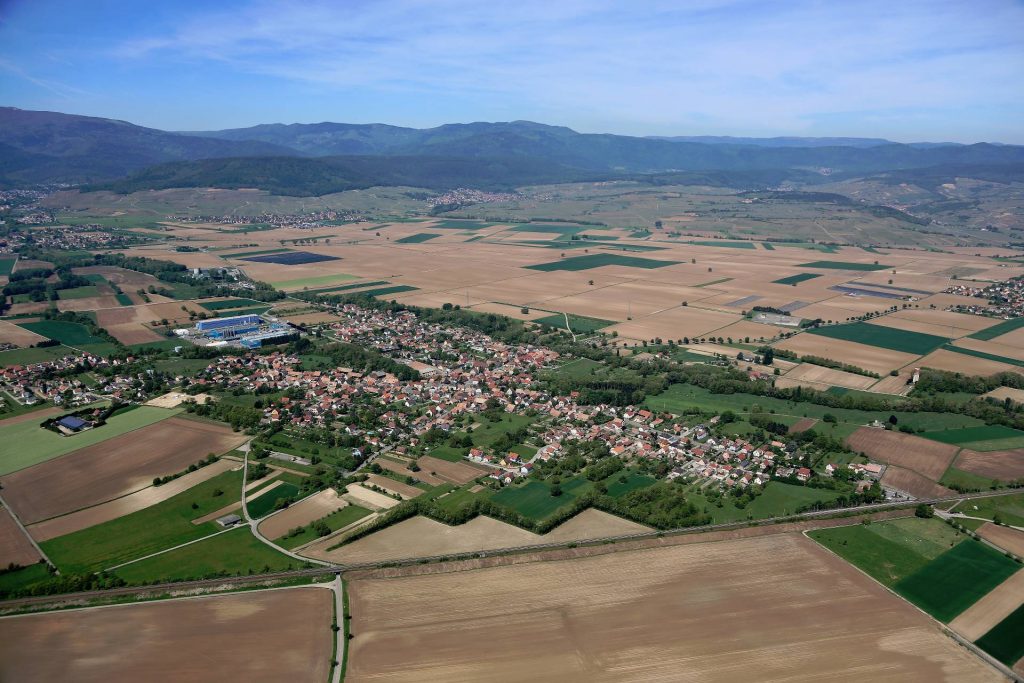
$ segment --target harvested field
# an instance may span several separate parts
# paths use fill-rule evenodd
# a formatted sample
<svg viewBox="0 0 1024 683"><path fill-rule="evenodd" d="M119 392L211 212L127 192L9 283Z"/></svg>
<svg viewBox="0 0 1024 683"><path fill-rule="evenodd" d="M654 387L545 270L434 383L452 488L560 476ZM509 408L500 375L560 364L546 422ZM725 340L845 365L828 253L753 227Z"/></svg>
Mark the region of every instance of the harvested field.
<svg viewBox="0 0 1024 683"><path fill-rule="evenodd" d="M12 344L22 348L31 346L40 342L45 341L47 338L7 321L0 320L0 342Z"/></svg>
<svg viewBox="0 0 1024 683"><path fill-rule="evenodd" d="M959 449L956 445L938 443L931 440L904 433L869 427L861 427L846 439L846 444L856 452L864 452L870 459L912 470L934 481L938 481L952 462Z"/></svg>
<svg viewBox="0 0 1024 683"><path fill-rule="evenodd" d="M968 449L963 449L957 459L956 467L961 470L1000 481L1009 481L1024 477L1024 449L980 452Z"/></svg>
<svg viewBox="0 0 1024 683"><path fill-rule="evenodd" d="M818 421L816 418L801 418L789 428L789 433L793 434L802 432L812 428Z"/></svg>
<svg viewBox="0 0 1024 683"><path fill-rule="evenodd" d="M1016 389L1008 387L999 387L983 395L985 397L990 397L1002 401L1008 398L1013 402L1019 404L1024 404L1024 389Z"/></svg>
<svg viewBox="0 0 1024 683"><path fill-rule="evenodd" d="M898 369L915 361L919 356L908 353L880 348L853 342L804 333L795 336L776 344L776 347L792 351L802 355L813 355L827 358L852 365L884 375L894 369Z"/></svg>
<svg viewBox="0 0 1024 683"><path fill-rule="evenodd" d="M1006 358L1020 361L1024 361L1024 347L1014 345L998 343L994 341L987 341L966 337L956 340L953 344L954 346Z"/></svg>
<svg viewBox="0 0 1024 683"><path fill-rule="evenodd" d="M819 383L848 388L865 390L877 381L877 378L851 373L807 363L803 363L784 375L788 379L800 380L806 382Z"/></svg>
<svg viewBox="0 0 1024 683"><path fill-rule="evenodd" d="M204 404L211 398L209 394L199 394L191 395L180 392L171 392L154 398L148 401L143 405L165 408L175 408L186 400L193 400L198 404Z"/></svg>
<svg viewBox="0 0 1024 683"><path fill-rule="evenodd" d="M958 336L990 327L999 321L993 318L925 308L917 309L910 309L898 311L875 321L879 323L884 320L895 320L900 319L920 322L945 328L944 336ZM949 334L952 327L954 334Z"/></svg>
<svg viewBox="0 0 1024 683"><path fill-rule="evenodd" d="M677 306L652 315L619 324L605 331L618 333L620 337L639 340L649 340L657 338L678 340L687 337L701 337L724 328L740 320L740 315L698 308L694 306L683 307ZM765 327L765 335L770 328Z"/></svg>
<svg viewBox="0 0 1024 683"><path fill-rule="evenodd" d="M366 507L372 510L388 509L399 504L400 501L357 484L349 484L346 488L346 495L352 498L356 504Z"/></svg>
<svg viewBox="0 0 1024 683"><path fill-rule="evenodd" d="M1024 368L1007 363L967 355L943 349L939 349L924 357L914 365L953 372L958 372L968 375L989 376L1001 372L1013 372L1024 373Z"/></svg>
<svg viewBox="0 0 1024 683"><path fill-rule="evenodd" d="M418 472L414 472L405 465L397 462L386 457L377 457L374 462L382 467L380 468L406 476L411 476L427 484L434 486L445 483L447 481L422 469Z"/></svg>
<svg viewBox="0 0 1024 683"><path fill-rule="evenodd" d="M173 417L0 478L8 502L27 525L95 505L133 492L151 485L155 477L178 473L197 461L204 459L209 452L222 453L242 444L247 437L233 432L227 427Z"/></svg>
<svg viewBox="0 0 1024 683"><path fill-rule="evenodd" d="M259 591L0 618L0 680L26 683L64 681L107 683L114 681L180 682L185 681L309 682L321 683L328 678L334 635L332 631L333 592L318 586Z"/></svg>
<svg viewBox="0 0 1024 683"><path fill-rule="evenodd" d="M322 312L313 312L294 315L289 315L283 316L290 322L299 325L313 325L323 323L328 323L335 322L339 320L338 316L330 313Z"/></svg>
<svg viewBox="0 0 1024 683"><path fill-rule="evenodd" d="M425 517L417 516L404 521L331 551L326 550L333 542L311 546L304 554L314 558L347 563L377 562L416 557L446 555L550 543L575 541L644 532L650 528L590 508L543 536L485 516L479 516L462 525L450 526Z"/></svg>
<svg viewBox="0 0 1024 683"><path fill-rule="evenodd" d="M158 334L152 330L139 323L129 323L118 325L112 325L106 328L108 332L123 344L128 345L147 343L166 340L166 338Z"/></svg>
<svg viewBox="0 0 1024 683"><path fill-rule="evenodd" d="M275 539L279 538L295 527L304 526L331 513L340 508L347 506L347 502L340 498L334 489L326 489L315 494L262 521L258 528L261 534L270 539Z"/></svg>
<svg viewBox="0 0 1024 683"><path fill-rule="evenodd" d="M867 390L872 392L899 395L906 395L912 386L908 383L911 377L912 373L908 372L901 372L898 376L886 376L879 380Z"/></svg>
<svg viewBox="0 0 1024 683"><path fill-rule="evenodd" d="M953 491L913 471L890 465L886 469L880 482L883 486L895 489L916 498L927 498L940 497L952 495Z"/></svg>
<svg viewBox="0 0 1024 683"><path fill-rule="evenodd" d="M406 500L417 497L425 492L424 490L380 475L370 474L366 483L373 485L400 496Z"/></svg>
<svg viewBox="0 0 1024 683"><path fill-rule="evenodd" d="M100 504L29 525L28 529L33 538L39 543L103 523L146 508L166 500L224 472L239 467L238 463L231 460L223 459L158 487L151 486L127 495Z"/></svg>
<svg viewBox="0 0 1024 683"><path fill-rule="evenodd" d="M952 629L971 641L977 640L1005 618L1024 602L1024 572L1018 571L955 618L949 625Z"/></svg>
<svg viewBox="0 0 1024 683"><path fill-rule="evenodd" d="M986 540L1020 557L1024 557L1024 532L1004 526L993 524L995 523L987 523L978 528L977 533Z"/></svg>
<svg viewBox="0 0 1024 683"><path fill-rule="evenodd" d="M423 471L453 483L464 484L490 472L490 470L464 462L450 462L430 456L424 456L418 459L418 464Z"/></svg>
<svg viewBox="0 0 1024 683"><path fill-rule="evenodd" d="M7 508L0 507L0 568L5 568L12 564L18 566L28 566L34 564L40 560L41 556L19 527Z"/></svg>
<svg viewBox="0 0 1024 683"><path fill-rule="evenodd" d="M393 579L354 579L350 584L353 637L347 681L534 681L793 680L806 677L844 679L854 672L860 679L998 681L997 673L950 640L927 618L836 557L796 534L605 555L568 562L550 562ZM466 647L479 633L515 633L498 647ZM759 571L750 572L748 560L759 557Z"/></svg>

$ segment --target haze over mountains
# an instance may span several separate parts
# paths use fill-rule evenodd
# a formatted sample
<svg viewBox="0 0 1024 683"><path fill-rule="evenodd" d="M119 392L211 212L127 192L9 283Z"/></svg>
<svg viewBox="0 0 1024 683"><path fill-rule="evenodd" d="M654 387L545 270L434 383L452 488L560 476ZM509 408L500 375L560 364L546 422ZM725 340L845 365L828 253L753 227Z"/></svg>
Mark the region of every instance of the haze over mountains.
<svg viewBox="0 0 1024 683"><path fill-rule="evenodd" d="M424 130L380 124L266 124L246 128L185 133L161 131L116 120L0 107L0 181L6 186L35 183L114 183L107 186L121 191L179 186L256 187L287 194L318 194L367 186L405 184L438 189L459 186L506 189L517 185L679 173L699 179L716 175L744 186L772 184L788 179L799 181L910 169L928 169L943 176L982 167L992 176L1015 177L1024 170L1024 147L983 143L968 145L945 143L900 144L877 138L739 138L708 136L661 138L579 133L568 128L531 122L448 124Z"/></svg>

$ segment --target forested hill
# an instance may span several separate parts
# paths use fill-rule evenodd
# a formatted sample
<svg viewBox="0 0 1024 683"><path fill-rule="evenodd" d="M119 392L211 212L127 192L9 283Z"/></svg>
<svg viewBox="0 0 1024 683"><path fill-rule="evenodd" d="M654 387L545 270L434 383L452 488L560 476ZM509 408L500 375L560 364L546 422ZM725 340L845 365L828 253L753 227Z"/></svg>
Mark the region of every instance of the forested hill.
<svg viewBox="0 0 1024 683"><path fill-rule="evenodd" d="M317 196L341 191L381 186L408 186L441 191L461 187L498 191L509 190L525 185L604 180L619 177L612 173L577 169L536 159L520 158L509 159L420 156L339 156L315 158L272 157L213 159L163 164L146 169L121 180L87 187L125 193L146 189L162 189L178 187L259 188L275 194L298 196Z"/></svg>

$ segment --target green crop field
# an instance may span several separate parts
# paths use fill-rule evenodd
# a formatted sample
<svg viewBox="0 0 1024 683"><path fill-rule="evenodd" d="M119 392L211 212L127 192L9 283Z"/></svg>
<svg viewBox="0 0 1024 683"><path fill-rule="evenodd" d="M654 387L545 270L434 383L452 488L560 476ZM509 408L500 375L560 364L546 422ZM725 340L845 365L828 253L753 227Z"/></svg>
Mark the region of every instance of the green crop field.
<svg viewBox="0 0 1024 683"><path fill-rule="evenodd" d="M811 506L817 503L830 502L839 497L841 493L827 489L821 489L789 484L782 482L769 482L764 491L752 502L747 506L747 510L756 518L765 518L793 514L798 507Z"/></svg>
<svg viewBox="0 0 1024 683"><path fill-rule="evenodd" d="M568 314L570 330L575 333L591 333L611 325L617 324L616 321L606 320L583 316ZM559 313L532 320L531 322L552 327L559 329L566 329L566 316Z"/></svg>
<svg viewBox="0 0 1024 683"><path fill-rule="evenodd" d="M1024 656L1024 606L1023 604L974 643L1003 663L1011 667Z"/></svg>
<svg viewBox="0 0 1024 683"><path fill-rule="evenodd" d="M426 242L441 236L441 233L418 233L411 235L395 240L395 244L413 244Z"/></svg>
<svg viewBox="0 0 1024 683"><path fill-rule="evenodd" d="M883 270L892 267L888 265L870 264L861 263L823 260L800 264L798 267L824 269L848 270L855 271L872 271Z"/></svg>
<svg viewBox="0 0 1024 683"><path fill-rule="evenodd" d="M547 482L529 480L524 484L504 488L492 497L493 502L507 507L530 519L541 520L548 518L559 509L572 503L591 484L585 479L578 477L561 483L563 493L559 496L552 496L550 486Z"/></svg>
<svg viewBox="0 0 1024 683"><path fill-rule="evenodd" d="M765 250L769 250L774 251L775 249L774 245L772 243L768 242L762 242L762 245Z"/></svg>
<svg viewBox="0 0 1024 683"><path fill-rule="evenodd" d="M611 253L602 253L577 256L552 262L527 266L525 268L547 272L564 270L568 271L581 271L606 266L621 266L648 269L660 268L680 263L676 261L663 261Z"/></svg>
<svg viewBox="0 0 1024 683"><path fill-rule="evenodd" d="M474 429L471 435L475 446L483 448L488 448L504 434L526 426L533 422L538 418L512 413L503 413L499 422L492 422L486 418L482 418L479 426Z"/></svg>
<svg viewBox="0 0 1024 683"><path fill-rule="evenodd" d="M451 462L460 462L468 452L468 448L456 448L449 445L443 445L431 449L428 454L433 457Z"/></svg>
<svg viewBox="0 0 1024 683"><path fill-rule="evenodd" d="M820 277L821 277L821 274L807 273L800 273L773 281L775 284L791 285L795 285L802 282Z"/></svg>
<svg viewBox="0 0 1024 683"><path fill-rule="evenodd" d="M48 460L169 418L179 413L181 409L168 409L146 406L141 406L133 410L113 416L102 426L67 437L40 427L39 422L32 420L10 425L0 426L0 443L19 444L18 448L6 449L0 456L0 475L4 475Z"/></svg>
<svg viewBox="0 0 1024 683"><path fill-rule="evenodd" d="M416 291L420 288L414 286L406 285L393 285L395 286L384 287L358 291L353 293L354 294L369 296L374 297L412 291Z"/></svg>
<svg viewBox="0 0 1024 683"><path fill-rule="evenodd" d="M0 573L0 596L16 591L29 589L34 585L49 579L51 575L46 565L42 563L37 563L17 570Z"/></svg>
<svg viewBox="0 0 1024 683"><path fill-rule="evenodd" d="M984 425L974 427L925 432L921 436L938 442L963 446L975 450L982 451L1024 448L1024 431L1000 425Z"/></svg>
<svg viewBox="0 0 1024 683"><path fill-rule="evenodd" d="M1018 493L964 501L953 508L954 511L973 517L979 517L992 520L998 515L1003 523L1018 526L1024 526L1024 493Z"/></svg>
<svg viewBox="0 0 1024 683"><path fill-rule="evenodd" d="M947 623L1020 569L1019 565L999 552L980 542L971 541L961 543L894 585L895 590L910 601L939 620Z"/></svg>
<svg viewBox="0 0 1024 683"><path fill-rule="evenodd" d="M513 232L546 233L570 236L587 230L586 226L567 224L538 224L521 224L513 225L508 231Z"/></svg>
<svg viewBox="0 0 1024 683"><path fill-rule="evenodd" d="M7 351L0 351L0 367L8 367L14 365L22 365L43 362L75 353L71 348L60 345L49 347L12 349Z"/></svg>
<svg viewBox="0 0 1024 683"><path fill-rule="evenodd" d="M237 575L251 572L276 571L298 568L303 564L275 550L253 536L248 528L238 528L172 551L131 564L117 570L115 574L130 584L138 584L195 579L223 575Z"/></svg>
<svg viewBox="0 0 1024 683"><path fill-rule="evenodd" d="M969 335L970 338L978 339L987 341L1020 328L1024 327L1024 317L1020 317L1004 321Z"/></svg>
<svg viewBox="0 0 1024 683"><path fill-rule="evenodd" d="M948 343L948 338L861 322L852 323L826 326L806 330L809 334L858 343L918 355L924 355Z"/></svg>
<svg viewBox="0 0 1024 683"><path fill-rule="evenodd" d="M860 524L812 531L807 534L814 540L856 566L886 586L892 587L905 578L914 574L957 544L963 544L966 537L937 519L907 518L909 519L873 523L869 525Z"/></svg>
<svg viewBox="0 0 1024 683"><path fill-rule="evenodd" d="M349 505L326 516L321 519L332 532L344 527L371 514L371 510L355 505ZM305 527L303 532L297 535L279 538L275 542L282 547L289 550L313 541L318 537L312 527L312 523Z"/></svg>
<svg viewBox="0 0 1024 683"><path fill-rule="evenodd" d="M467 219L463 220L453 219L449 219L440 221L429 226L438 229L451 229L473 231L482 229L496 225L495 223L491 223L475 220Z"/></svg>
<svg viewBox="0 0 1024 683"><path fill-rule="evenodd" d="M208 311L220 311L228 309L262 306L267 305L263 302L246 298L234 298L230 299L217 301L197 301L196 303Z"/></svg>
<svg viewBox="0 0 1024 683"><path fill-rule="evenodd" d="M247 500L246 506L251 518L255 519L259 519L273 511L277 500L290 498L293 499L299 494L299 488L293 484L286 482L275 487L254 500Z"/></svg>
<svg viewBox="0 0 1024 683"><path fill-rule="evenodd" d="M115 295L116 302L122 306L131 306L135 304L127 294L119 293Z"/></svg>
<svg viewBox="0 0 1024 683"><path fill-rule="evenodd" d="M96 285L87 285L79 287L58 290L58 297L62 300L70 300L102 296Z"/></svg>
<svg viewBox="0 0 1024 683"><path fill-rule="evenodd" d="M96 571L141 557L215 533L220 527L213 522L197 525L191 521L239 501L242 482L241 470L225 472L171 498L150 507L86 529L43 542L41 546L54 563L64 572Z"/></svg>
<svg viewBox="0 0 1024 683"><path fill-rule="evenodd" d="M648 487L654 484L657 480L651 477L636 472L626 471L616 473L604 481L607 491L607 495L614 497L620 497L632 491Z"/></svg>
<svg viewBox="0 0 1024 683"><path fill-rule="evenodd" d="M553 373L567 376L576 379L585 378L590 376L596 372L603 372L606 367L603 363L586 358L579 358L564 364L553 370Z"/></svg>
<svg viewBox="0 0 1024 683"><path fill-rule="evenodd" d="M105 340L91 335L87 327L82 324L62 321L44 320L38 322L26 323L19 323L19 326L48 338L56 340L68 346L79 347L85 345L92 345L107 344Z"/></svg>
<svg viewBox="0 0 1024 683"><path fill-rule="evenodd" d="M12 273L18 258L17 256L0 256L0 276L8 276Z"/></svg>

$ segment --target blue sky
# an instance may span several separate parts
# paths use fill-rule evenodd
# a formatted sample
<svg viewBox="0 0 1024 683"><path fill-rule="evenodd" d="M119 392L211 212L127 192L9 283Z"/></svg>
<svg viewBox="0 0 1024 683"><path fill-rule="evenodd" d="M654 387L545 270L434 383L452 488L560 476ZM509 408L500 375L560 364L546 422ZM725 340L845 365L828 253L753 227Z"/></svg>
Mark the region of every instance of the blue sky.
<svg viewBox="0 0 1024 683"><path fill-rule="evenodd" d="M585 131L646 135L841 135L883 137L900 140L1024 142L1024 2L1005 0L944 1L714 0L639 1L521 0L509 3L450 0L295 2L218 0L214 2L0 0L0 104L110 117L170 130L218 129L270 122L379 122L422 127L454 122L530 119Z"/></svg>

